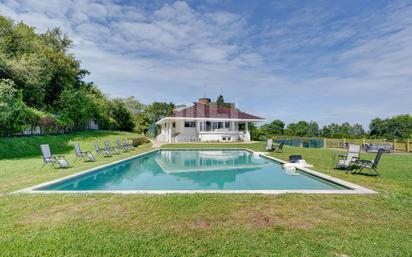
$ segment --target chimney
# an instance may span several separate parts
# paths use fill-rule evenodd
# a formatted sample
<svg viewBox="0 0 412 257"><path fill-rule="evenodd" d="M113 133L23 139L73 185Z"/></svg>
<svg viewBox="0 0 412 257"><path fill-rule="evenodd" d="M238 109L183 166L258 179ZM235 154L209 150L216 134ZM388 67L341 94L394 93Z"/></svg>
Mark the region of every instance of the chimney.
<svg viewBox="0 0 412 257"><path fill-rule="evenodd" d="M211 101L211 99L209 98L199 98L199 101L198 101L200 104L209 105Z"/></svg>

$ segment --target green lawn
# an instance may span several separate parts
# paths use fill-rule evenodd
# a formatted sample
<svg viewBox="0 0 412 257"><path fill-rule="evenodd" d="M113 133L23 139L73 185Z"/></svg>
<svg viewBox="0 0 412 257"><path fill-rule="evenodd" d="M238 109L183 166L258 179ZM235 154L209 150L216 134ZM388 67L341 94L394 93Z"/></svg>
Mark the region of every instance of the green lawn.
<svg viewBox="0 0 412 257"><path fill-rule="evenodd" d="M94 141L98 140L100 147L104 146L103 141L108 140L113 147L117 138L126 138L141 137L135 134L124 132L101 131L97 132L92 131L90 132L82 132L65 135L12 138L0 138L0 192L8 192L55 179L64 176L79 172L98 165L102 165L108 163L148 150L150 145L141 146L135 151L118 155L114 155L110 158L101 158L97 157L97 163L84 162L80 160L76 160L73 145L74 142L79 142L82 151L91 151L94 155ZM41 158L40 144L46 143L50 144L52 153L56 155L63 154L73 167L69 169L55 169L48 165L41 169L43 162Z"/></svg>
<svg viewBox="0 0 412 257"><path fill-rule="evenodd" d="M12 191L60 177L131 155L125 154L93 163L75 162L73 168L65 170L55 170L48 167L41 171L38 144L49 141L53 152L73 156L71 142L77 140L85 150L92 150L92 141L97 137L101 142L106 139L113 141L117 137L135 136L127 133L95 132L64 136L0 139L0 198L0 256L228 256L412 256L412 155L392 154L384 155L380 169L382 176L378 178L347 174L332 169L332 157L335 151L323 149L306 149L286 147L284 153L272 155L285 159L290 153L302 154L307 161L315 165L314 169L379 191L379 195L303 195L297 194L275 195L237 195L215 194L129 195L99 194L77 195L54 195L6 194ZM263 151L263 143L250 144L239 144L169 145L164 147L244 147L259 151ZM143 146L133 153L149 150L151 146ZM373 158L373 155L361 154L365 158Z"/></svg>

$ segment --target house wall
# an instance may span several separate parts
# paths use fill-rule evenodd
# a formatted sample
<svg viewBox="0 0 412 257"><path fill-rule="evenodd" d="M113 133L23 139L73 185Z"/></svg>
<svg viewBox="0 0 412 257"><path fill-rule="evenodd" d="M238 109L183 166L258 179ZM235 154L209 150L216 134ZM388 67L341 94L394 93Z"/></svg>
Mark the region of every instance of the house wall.
<svg viewBox="0 0 412 257"><path fill-rule="evenodd" d="M219 142L226 141L231 141L229 142L238 141L239 139L239 137L238 132L220 132L216 133L203 133L199 134L199 137L200 141L204 142L208 142L219 141ZM225 141L224 139L225 137Z"/></svg>
<svg viewBox="0 0 412 257"><path fill-rule="evenodd" d="M184 128L184 122L182 121L175 121L175 128L173 130L174 134L181 133L183 132ZM173 122L172 123L173 125Z"/></svg>
<svg viewBox="0 0 412 257"><path fill-rule="evenodd" d="M185 127L185 121L183 120L177 120L168 122L166 128L164 124L162 124L161 133L155 138L159 141L164 142L195 142L199 141L204 142L232 142L242 140L246 142L250 141L250 135L247 130L247 125L245 132L241 131L238 131L238 122L231 122L230 128L219 129L212 131L200 131L200 121L196 121L196 127ZM195 122L195 121L187 119L186 121L190 121ZM175 127L173 127L173 122L175 123Z"/></svg>
<svg viewBox="0 0 412 257"><path fill-rule="evenodd" d="M164 132L164 131L163 127L160 132L156 137L156 140L160 142L166 142L166 136Z"/></svg>
<svg viewBox="0 0 412 257"><path fill-rule="evenodd" d="M182 135L189 136L196 136L197 134L197 130L198 130L197 126L195 127L184 127L184 121L181 121ZM190 121L189 119L188 121ZM191 122L193 122L192 120Z"/></svg>

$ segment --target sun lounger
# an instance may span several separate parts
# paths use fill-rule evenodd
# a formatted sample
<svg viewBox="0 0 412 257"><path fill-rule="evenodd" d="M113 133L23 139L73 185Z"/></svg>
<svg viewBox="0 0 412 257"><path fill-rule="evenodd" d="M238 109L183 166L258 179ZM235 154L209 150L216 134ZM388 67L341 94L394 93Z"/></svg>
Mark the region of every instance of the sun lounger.
<svg viewBox="0 0 412 257"><path fill-rule="evenodd" d="M377 167L382 155L385 150L382 148L380 148L377 153L374 160L370 161L371 160L365 160L359 159L353 164L353 168L349 171L348 169L348 173L355 173L368 175L373 176L379 176L379 174L377 170Z"/></svg>
<svg viewBox="0 0 412 257"><path fill-rule="evenodd" d="M340 160L337 162L336 167L338 169L345 169L347 170L351 168L351 165L359 159L360 152L361 148L360 145L353 144L349 144L347 154L345 155L339 155Z"/></svg>
<svg viewBox="0 0 412 257"><path fill-rule="evenodd" d="M127 139L123 139L123 148L128 150L129 151L133 150L134 148L132 144L128 144Z"/></svg>
<svg viewBox="0 0 412 257"><path fill-rule="evenodd" d="M65 158L65 156L63 155L59 155L55 156L51 154L50 146L47 144L43 144L39 147L41 148L42 156L44 164L43 164L42 168L46 165L50 163L54 167L56 168L56 165L61 168L67 168L71 167Z"/></svg>
<svg viewBox="0 0 412 257"><path fill-rule="evenodd" d="M110 147L108 150L104 148L103 149L99 147L98 143L96 140L94 143L95 147L95 149L96 153L100 156L111 157L112 155L110 149Z"/></svg>
<svg viewBox="0 0 412 257"><path fill-rule="evenodd" d="M120 152L123 147L123 151L125 152L129 151L128 150L127 146L126 148L123 146L122 145L119 138L117 140L116 138L116 143L115 150L116 148L117 152L121 153Z"/></svg>
<svg viewBox="0 0 412 257"><path fill-rule="evenodd" d="M112 149L116 154L120 154L120 151L115 148L111 147L110 146L108 141L104 141L105 149L105 150L111 154Z"/></svg>
<svg viewBox="0 0 412 257"><path fill-rule="evenodd" d="M284 144L284 142L282 142L278 145L273 146L273 151L280 152L282 152Z"/></svg>
<svg viewBox="0 0 412 257"><path fill-rule="evenodd" d="M267 139L267 141L265 145L265 151L273 151L273 139Z"/></svg>
<svg viewBox="0 0 412 257"><path fill-rule="evenodd" d="M79 158L90 161L94 162L95 160L95 158L93 154L89 151L85 152L82 152L79 144L78 143L74 143L74 145L76 156L76 161L78 157Z"/></svg>

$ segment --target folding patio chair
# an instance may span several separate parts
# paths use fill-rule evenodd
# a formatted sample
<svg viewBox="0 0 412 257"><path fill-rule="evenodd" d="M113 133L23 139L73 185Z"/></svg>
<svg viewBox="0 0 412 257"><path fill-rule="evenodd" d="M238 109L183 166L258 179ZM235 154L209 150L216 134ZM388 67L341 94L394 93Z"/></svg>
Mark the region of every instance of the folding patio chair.
<svg viewBox="0 0 412 257"><path fill-rule="evenodd" d="M65 158L65 156L63 155L58 155L56 156L52 155L50 148L51 147L47 144L42 144L40 146L42 154L42 158L44 163L42 167L42 168L46 165L50 163L55 169L57 164L60 168L67 168L71 167Z"/></svg>
<svg viewBox="0 0 412 257"><path fill-rule="evenodd" d="M90 151L82 152L79 144L78 143L74 143L74 145L76 156L76 161L79 158L90 161L94 162L95 161L95 157L93 155Z"/></svg>

